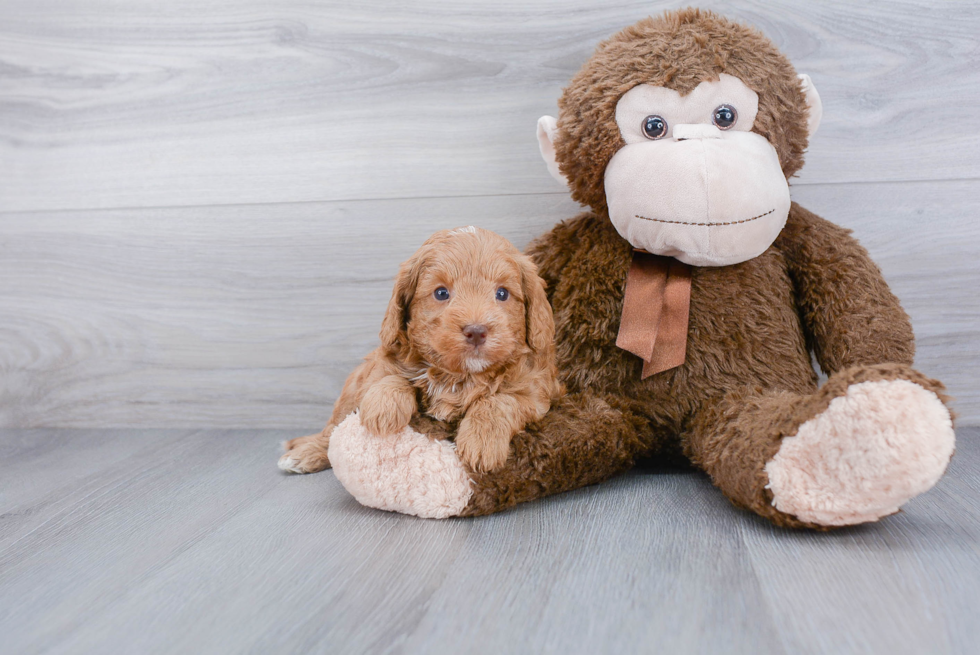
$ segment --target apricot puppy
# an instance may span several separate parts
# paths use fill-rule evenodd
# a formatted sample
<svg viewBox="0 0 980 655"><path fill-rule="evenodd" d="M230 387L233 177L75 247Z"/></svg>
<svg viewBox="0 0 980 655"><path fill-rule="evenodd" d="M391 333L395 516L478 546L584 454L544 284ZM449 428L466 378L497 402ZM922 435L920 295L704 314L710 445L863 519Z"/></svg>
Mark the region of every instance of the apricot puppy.
<svg viewBox="0 0 980 655"><path fill-rule="evenodd" d="M511 438L530 421L541 419L562 391L555 364L554 321L542 281L533 263L507 240L487 230L469 227L436 232L400 269L380 333L381 343L349 376L326 427L321 433L290 440L278 464L281 469L298 473L314 472L330 467L327 452L330 432L356 408L363 426L374 435L390 435L403 429L417 410L443 421L460 421L455 441L460 458L476 471L492 471L508 459Z"/></svg>

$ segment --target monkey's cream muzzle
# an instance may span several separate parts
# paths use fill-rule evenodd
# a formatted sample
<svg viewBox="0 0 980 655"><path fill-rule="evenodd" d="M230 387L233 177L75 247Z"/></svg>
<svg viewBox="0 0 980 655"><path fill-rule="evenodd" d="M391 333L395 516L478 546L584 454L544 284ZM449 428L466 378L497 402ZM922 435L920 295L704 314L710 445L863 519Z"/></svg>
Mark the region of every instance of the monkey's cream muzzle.
<svg viewBox="0 0 980 655"><path fill-rule="evenodd" d="M628 144L616 153L606 168L604 182L610 218L617 231L635 247L657 255L670 256L693 266L722 266L742 262L760 255L772 244L786 222L790 205L789 188L781 169L776 151L763 136L745 131L724 132L710 124L682 124L673 126L671 136L658 140Z"/></svg>
<svg viewBox="0 0 980 655"><path fill-rule="evenodd" d="M620 234L638 249L673 258L694 266L721 266L739 263L760 255L772 244L787 220L790 203L789 189L776 151L766 138L751 131L758 111L758 95L737 78L723 73L716 80L703 82L685 96L672 89L645 84L631 88L616 102L615 119L625 145L613 155L604 172L604 188L610 219ZM554 142L557 134L557 120L547 115L538 121L538 139L542 155L555 179L567 183L557 164ZM809 109L808 132L812 136L820 122L822 111L819 95L807 75L798 76ZM661 134L648 134L649 119L660 120ZM733 117L719 123L719 109L730 110Z"/></svg>

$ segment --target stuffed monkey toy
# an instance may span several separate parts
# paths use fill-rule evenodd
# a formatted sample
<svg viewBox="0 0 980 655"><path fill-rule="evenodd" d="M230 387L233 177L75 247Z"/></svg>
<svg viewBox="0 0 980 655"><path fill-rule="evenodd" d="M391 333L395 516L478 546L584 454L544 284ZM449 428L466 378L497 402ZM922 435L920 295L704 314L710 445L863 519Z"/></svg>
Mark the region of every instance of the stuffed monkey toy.
<svg viewBox="0 0 980 655"><path fill-rule="evenodd" d="M568 393L544 418L515 436L506 465L487 474L463 467L449 441L451 427L421 416L400 434L380 437L366 433L353 413L330 437L329 458L342 484L364 505L429 517L470 516L496 512L521 502L607 480L642 460L685 461L702 470L733 503L783 526L822 528L874 521L898 511L908 500L932 487L943 474L954 450L954 431L942 385L912 369L914 345L910 321L867 253L848 232L790 201L788 180L801 168L805 149L821 118L821 104L815 89L760 32L706 11L689 9L642 20L604 42L562 93L559 118L539 120L538 140L549 169L589 211L557 225L527 249L545 282L555 317L558 366ZM830 378L819 388L810 353Z"/></svg>

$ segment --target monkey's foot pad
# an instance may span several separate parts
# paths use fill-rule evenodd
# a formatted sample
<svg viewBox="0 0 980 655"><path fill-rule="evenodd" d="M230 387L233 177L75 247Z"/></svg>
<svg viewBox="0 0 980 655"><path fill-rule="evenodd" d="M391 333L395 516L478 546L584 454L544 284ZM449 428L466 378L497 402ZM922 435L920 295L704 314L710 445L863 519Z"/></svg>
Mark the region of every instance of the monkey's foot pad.
<svg viewBox="0 0 980 655"><path fill-rule="evenodd" d="M905 502L931 488L943 474L953 453L955 440L950 413L935 394L908 380L861 382L849 387L845 395L834 399L825 411L801 425L796 435L784 439L777 454L766 466L774 507L808 522L830 526L850 525L874 521L898 511Z"/></svg>
<svg viewBox="0 0 980 655"><path fill-rule="evenodd" d="M472 494L471 481L456 453L455 445L447 441L436 441L407 427L397 434L380 437L370 434L362 426L356 411L335 428L330 437L328 456L338 480L359 503L368 507L414 515L425 518L445 518L459 515L467 505Z"/></svg>

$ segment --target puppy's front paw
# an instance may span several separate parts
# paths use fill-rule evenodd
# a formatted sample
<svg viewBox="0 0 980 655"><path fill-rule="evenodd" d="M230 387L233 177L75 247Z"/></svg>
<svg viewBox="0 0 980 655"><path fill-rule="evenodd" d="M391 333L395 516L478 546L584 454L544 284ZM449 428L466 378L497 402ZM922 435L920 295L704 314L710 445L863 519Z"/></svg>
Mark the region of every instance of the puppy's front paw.
<svg viewBox="0 0 980 655"><path fill-rule="evenodd" d="M462 420L455 440L459 457L474 470L482 472L487 472L495 470L503 466L509 456L511 436L507 430L492 422L482 422L467 416Z"/></svg>
<svg viewBox="0 0 980 655"><path fill-rule="evenodd" d="M391 389L383 385L376 385L369 389L360 403L359 412L361 425L370 433L377 436L383 436L397 433L407 426L415 409L415 401L414 396L410 396L402 392Z"/></svg>

